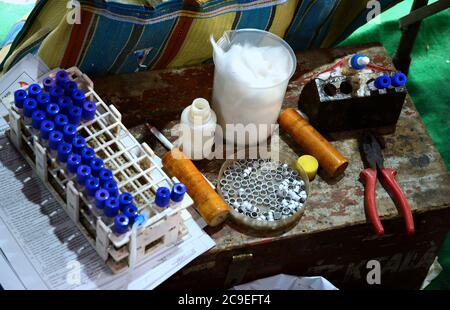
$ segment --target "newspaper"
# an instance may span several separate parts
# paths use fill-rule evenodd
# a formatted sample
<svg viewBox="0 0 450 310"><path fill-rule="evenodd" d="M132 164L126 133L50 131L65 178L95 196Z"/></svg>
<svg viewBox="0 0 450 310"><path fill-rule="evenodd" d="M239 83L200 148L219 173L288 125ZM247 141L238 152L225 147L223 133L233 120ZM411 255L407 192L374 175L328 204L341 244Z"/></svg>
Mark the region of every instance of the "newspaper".
<svg viewBox="0 0 450 310"><path fill-rule="evenodd" d="M151 289L156 287L192 260L214 246L214 242L197 224L188 212L184 211L183 216L188 233L181 241L154 254L143 261L131 272L124 272L116 275L112 273L61 207L5 135L8 125L4 118L8 112L3 100L12 94L14 90L37 80L49 70L41 60L30 54L25 57L12 69L0 79L0 284L6 289Z"/></svg>

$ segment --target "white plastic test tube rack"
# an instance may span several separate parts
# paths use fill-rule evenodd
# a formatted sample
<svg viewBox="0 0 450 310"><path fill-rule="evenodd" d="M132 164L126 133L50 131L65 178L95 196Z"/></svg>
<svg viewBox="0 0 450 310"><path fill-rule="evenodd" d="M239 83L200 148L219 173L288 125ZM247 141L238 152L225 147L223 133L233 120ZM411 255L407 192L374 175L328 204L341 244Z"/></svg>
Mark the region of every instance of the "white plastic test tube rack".
<svg viewBox="0 0 450 310"><path fill-rule="evenodd" d="M78 135L85 137L87 146L91 147L96 151L96 155L105 162L105 167L112 171L120 192L130 192L134 198L134 203L141 213L149 215L146 221L137 231L136 246L131 246L131 229L127 234L119 235L114 233L112 225L105 224L103 220L93 212L94 204L87 199L84 193L77 189L75 178L67 175L64 169L60 168L43 145L41 145L37 136L32 134L30 127L26 125L13 100L9 106L9 128L8 135L15 146L23 155L81 231L96 249L99 255L114 272L119 272L169 247L179 241L186 232L181 214L182 210L192 205L193 201L187 194L182 202L173 207L162 210L155 210L154 204L155 192L161 186L171 187L177 180L171 180L160 167L161 161L147 144L139 144L121 122L121 114L113 105L107 106L94 91L92 81L77 68L71 68L66 71L86 94L86 99L97 103L96 118L92 121L82 123L78 128ZM131 248L136 249L135 255L130 255Z"/></svg>

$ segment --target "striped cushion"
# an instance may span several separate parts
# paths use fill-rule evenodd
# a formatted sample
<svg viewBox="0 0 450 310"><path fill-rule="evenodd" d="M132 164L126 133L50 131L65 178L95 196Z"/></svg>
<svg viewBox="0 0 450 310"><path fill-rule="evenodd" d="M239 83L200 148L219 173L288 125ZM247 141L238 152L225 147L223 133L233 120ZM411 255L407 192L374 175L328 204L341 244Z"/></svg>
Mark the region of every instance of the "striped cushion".
<svg viewBox="0 0 450 310"><path fill-rule="evenodd" d="M264 29L283 37L296 50L301 50L311 47L328 47L344 39L353 31L366 22L366 17L369 11L366 7L367 1L341 0L168 0L81 0L81 23L72 25L66 21L70 11L66 8L67 2L59 0L40 0L37 4L21 31L14 41L2 63L0 70L7 70L29 52L38 54L50 68L77 66L83 71L93 76L135 72L140 70L168 68L198 64L207 61L211 58L212 50L208 40L211 33L217 40L225 30L248 28ZM380 0L383 9L399 2L399 0Z"/></svg>

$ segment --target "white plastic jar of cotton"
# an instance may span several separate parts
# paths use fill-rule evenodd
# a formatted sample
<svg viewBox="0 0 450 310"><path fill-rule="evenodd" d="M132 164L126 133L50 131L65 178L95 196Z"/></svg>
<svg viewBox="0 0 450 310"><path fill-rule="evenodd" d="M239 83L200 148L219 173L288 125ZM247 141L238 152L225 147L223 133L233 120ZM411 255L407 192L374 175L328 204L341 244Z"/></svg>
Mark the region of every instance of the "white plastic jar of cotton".
<svg viewBox="0 0 450 310"><path fill-rule="evenodd" d="M272 133L278 118L289 81L295 71L297 63L294 52L286 42L277 36L265 31L254 29L243 29L234 31L228 31L216 42L211 36L211 41L214 51L213 56L215 67L213 98L212 106L217 115L218 125L222 128L223 136L228 142L240 145L253 145L266 140Z"/></svg>

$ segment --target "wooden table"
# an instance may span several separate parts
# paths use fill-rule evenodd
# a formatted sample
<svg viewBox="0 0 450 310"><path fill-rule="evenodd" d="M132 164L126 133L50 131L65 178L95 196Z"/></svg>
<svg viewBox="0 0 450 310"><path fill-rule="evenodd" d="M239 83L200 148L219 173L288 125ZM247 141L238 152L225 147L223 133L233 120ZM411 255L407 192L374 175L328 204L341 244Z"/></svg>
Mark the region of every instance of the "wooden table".
<svg viewBox="0 0 450 310"><path fill-rule="evenodd" d="M387 233L382 237L375 237L364 213L363 186L357 179L363 167L356 142L357 133L346 134L333 143L349 159L350 164L344 176L338 180L325 180L319 177L312 184L312 189L305 214L296 227L281 236L266 238L257 238L241 233L239 228L229 222L220 227L206 229L217 244L215 248L198 258L163 284L161 288L191 288L206 289L228 287L260 278L281 273L297 275L322 275L340 288L382 287L387 288L419 288L450 226L450 176L432 142L411 100L408 96L395 133L384 136L388 147L383 151L386 167L394 167L399 171L398 180L407 195L413 210L417 233L412 238L406 235L403 221L386 191L378 184L377 195L377 206ZM213 65L204 65L196 67L108 77L95 80L95 88L104 100L117 106L124 116L124 123L130 128L148 122L160 128L169 128L179 119L182 109L198 97L211 98L213 75ZM325 66L350 53L361 52L368 55L376 63L391 67L391 61L385 49L377 44L363 46L307 51L298 54L298 68L289 86L283 107L296 107L299 95L305 83ZM381 284L370 286L365 279L369 270L366 265L369 260L379 260L382 269ZM223 160L197 162L198 166L214 183ZM157 154L162 155L164 151L142 126L135 129L136 135L154 148ZM281 148L285 152L298 155L302 154L290 138L282 134Z"/></svg>

